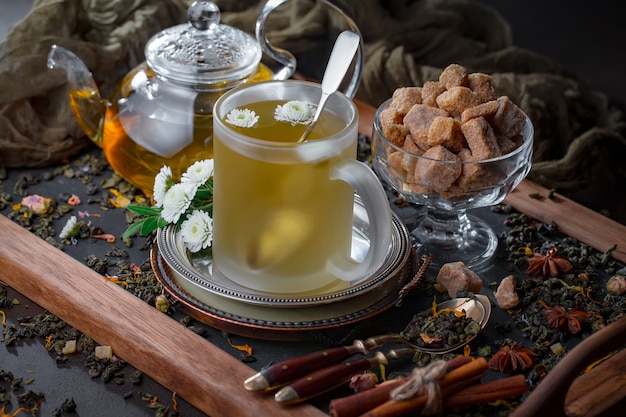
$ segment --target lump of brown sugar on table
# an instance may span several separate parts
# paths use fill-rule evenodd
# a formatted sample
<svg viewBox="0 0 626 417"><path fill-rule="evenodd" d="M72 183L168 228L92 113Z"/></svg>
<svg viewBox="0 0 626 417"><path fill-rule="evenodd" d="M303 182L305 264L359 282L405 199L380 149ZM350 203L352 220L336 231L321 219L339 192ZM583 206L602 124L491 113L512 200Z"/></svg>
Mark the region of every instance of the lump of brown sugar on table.
<svg viewBox="0 0 626 417"><path fill-rule="evenodd" d="M445 288L451 298L456 298L458 291L463 290L470 292L478 293L482 287L482 279L462 262L458 261L444 264L439 271L436 280L437 283Z"/></svg>
<svg viewBox="0 0 626 417"><path fill-rule="evenodd" d="M516 291L515 279L513 275L510 275L502 279L495 293L495 299L499 306L503 309L510 309L516 307L519 303L519 297Z"/></svg>

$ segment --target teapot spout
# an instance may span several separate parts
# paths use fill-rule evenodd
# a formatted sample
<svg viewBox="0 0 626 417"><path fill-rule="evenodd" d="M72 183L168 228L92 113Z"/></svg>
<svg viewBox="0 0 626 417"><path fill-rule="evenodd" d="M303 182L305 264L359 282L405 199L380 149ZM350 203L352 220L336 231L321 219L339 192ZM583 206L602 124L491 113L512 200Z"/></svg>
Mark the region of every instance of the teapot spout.
<svg viewBox="0 0 626 417"><path fill-rule="evenodd" d="M101 99L100 93L91 73L83 62L74 54L70 51L57 45L53 45L48 55L47 62L48 69L60 69L65 72L69 83L69 95L70 105L80 127L90 139L100 146L102 145L102 134L105 116L108 102Z"/></svg>

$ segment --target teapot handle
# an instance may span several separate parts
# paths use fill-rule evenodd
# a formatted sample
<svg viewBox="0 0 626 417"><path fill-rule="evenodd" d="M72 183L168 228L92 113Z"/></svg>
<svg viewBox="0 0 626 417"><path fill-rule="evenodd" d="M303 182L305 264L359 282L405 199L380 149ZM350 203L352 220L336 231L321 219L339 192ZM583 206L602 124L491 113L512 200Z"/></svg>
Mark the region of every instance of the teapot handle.
<svg viewBox="0 0 626 417"><path fill-rule="evenodd" d="M276 72L273 79L286 79L294 74L296 67L296 58L287 50L272 46L267 37L265 26L266 21L270 13L288 0L267 0L262 9L256 21L256 36L264 52L272 58L283 65L283 68ZM327 4L340 13L345 20L350 30L358 34L360 39L360 47L358 51L351 80L345 89L344 93L348 98L352 99L355 95L361 80L364 61L364 51L363 40L360 32L347 7L340 0L322 0Z"/></svg>

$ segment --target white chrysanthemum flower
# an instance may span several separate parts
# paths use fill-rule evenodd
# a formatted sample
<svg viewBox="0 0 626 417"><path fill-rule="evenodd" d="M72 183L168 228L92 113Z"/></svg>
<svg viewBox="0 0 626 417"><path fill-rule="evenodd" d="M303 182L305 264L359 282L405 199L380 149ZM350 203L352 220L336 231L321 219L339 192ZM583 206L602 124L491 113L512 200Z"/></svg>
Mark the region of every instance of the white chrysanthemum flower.
<svg viewBox="0 0 626 417"><path fill-rule="evenodd" d="M232 109L227 115L225 121L235 126L247 128L248 127L253 127L257 123L259 118L254 111L247 109Z"/></svg>
<svg viewBox="0 0 626 417"><path fill-rule="evenodd" d="M181 225L180 233L185 246L192 252L197 252L210 246L212 242L213 234L213 222L207 211L198 210L194 210Z"/></svg>
<svg viewBox="0 0 626 417"><path fill-rule="evenodd" d="M80 231L80 227L77 220L76 216L71 216L66 223L58 236L62 239L68 239L72 237L77 236Z"/></svg>
<svg viewBox="0 0 626 417"><path fill-rule="evenodd" d="M212 159L206 159L204 160L198 161L191 165L183 175L181 181L183 183L192 183L199 186L205 183L213 174L213 168L214 164Z"/></svg>
<svg viewBox="0 0 626 417"><path fill-rule="evenodd" d="M177 223L181 216L189 207L195 194L197 187L193 184L178 183L170 187L165 194L163 201L163 209L160 216L166 221L170 223Z"/></svg>
<svg viewBox="0 0 626 417"><path fill-rule="evenodd" d="M153 198L155 202L155 207L161 207L166 193L170 187L173 182L172 177L172 172L170 166L163 166L160 171L156 176L153 188Z"/></svg>
<svg viewBox="0 0 626 417"><path fill-rule="evenodd" d="M274 116L277 121L289 122L293 124L308 124L312 121L314 114L313 106L308 103L300 101L289 101L283 105L279 105L276 107Z"/></svg>

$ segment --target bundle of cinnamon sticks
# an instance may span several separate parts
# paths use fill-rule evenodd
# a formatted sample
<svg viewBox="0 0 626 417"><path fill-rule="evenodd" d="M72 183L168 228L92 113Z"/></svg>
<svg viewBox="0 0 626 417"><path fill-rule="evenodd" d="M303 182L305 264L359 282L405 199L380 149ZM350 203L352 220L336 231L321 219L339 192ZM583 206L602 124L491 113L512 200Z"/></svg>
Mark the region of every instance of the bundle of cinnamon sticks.
<svg viewBox="0 0 626 417"><path fill-rule="evenodd" d="M448 361L446 368L447 373L440 382L441 392L443 396L443 408L447 410L461 408L474 404L489 402L521 395L526 392L528 388L523 375L518 375L484 383L479 382L487 370L487 361L483 358L473 359L467 356L458 356ZM331 417L397 417L412 413L420 412L425 406L428 400L427 395L419 395L410 399L401 401L390 399L390 391L408 381L406 379L391 380L380 384L374 388L346 397L332 400L329 409Z"/></svg>

